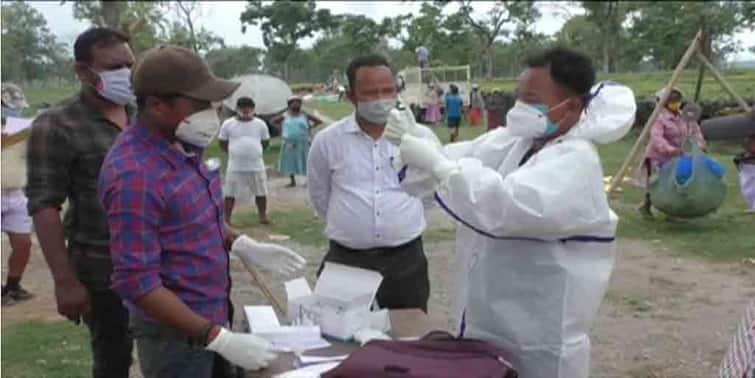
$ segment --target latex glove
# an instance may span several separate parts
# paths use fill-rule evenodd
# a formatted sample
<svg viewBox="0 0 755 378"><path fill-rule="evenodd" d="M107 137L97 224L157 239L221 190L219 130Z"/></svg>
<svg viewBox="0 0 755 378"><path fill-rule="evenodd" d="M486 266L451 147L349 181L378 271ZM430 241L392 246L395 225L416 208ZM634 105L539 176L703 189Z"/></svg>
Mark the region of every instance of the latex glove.
<svg viewBox="0 0 755 378"><path fill-rule="evenodd" d="M230 331L223 327L218 334L205 349L218 353L230 362L247 370L258 370L268 366L269 362L275 359L277 355L271 351L271 345L269 341L254 335L245 333L238 333Z"/></svg>
<svg viewBox="0 0 755 378"><path fill-rule="evenodd" d="M413 112L408 108L401 110L395 108L390 110L383 136L385 138L391 143L397 146L400 145L402 137L406 134L417 136L421 129L416 125Z"/></svg>
<svg viewBox="0 0 755 378"><path fill-rule="evenodd" d="M372 340L391 340L390 336L378 330L370 328L365 328L359 330L354 333L354 339L358 342L363 346L368 342Z"/></svg>
<svg viewBox="0 0 755 378"><path fill-rule="evenodd" d="M287 248L275 244L263 243L258 242L246 235L241 235L233 242L231 250L241 259L244 264L252 264L273 272L288 276L301 269L305 266L306 260L298 254Z"/></svg>
<svg viewBox="0 0 755 378"><path fill-rule="evenodd" d="M399 148L402 162L409 166L432 173L436 179L443 183L454 173L458 172L459 168L456 163L448 159L432 141L405 134L402 138Z"/></svg>

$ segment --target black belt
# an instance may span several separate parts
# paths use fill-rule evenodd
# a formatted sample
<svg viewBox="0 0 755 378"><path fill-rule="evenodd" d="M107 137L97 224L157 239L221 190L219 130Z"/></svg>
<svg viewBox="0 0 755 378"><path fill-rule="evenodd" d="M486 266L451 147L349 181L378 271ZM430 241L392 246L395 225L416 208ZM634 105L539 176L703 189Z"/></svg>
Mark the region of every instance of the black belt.
<svg viewBox="0 0 755 378"><path fill-rule="evenodd" d="M348 252L360 253L375 254L386 254L390 253L410 247L416 244L421 243L422 238L421 235L408 242L397 246L387 247L380 247L365 249L356 249L345 246L333 240L329 240L331 244L341 250L344 250Z"/></svg>

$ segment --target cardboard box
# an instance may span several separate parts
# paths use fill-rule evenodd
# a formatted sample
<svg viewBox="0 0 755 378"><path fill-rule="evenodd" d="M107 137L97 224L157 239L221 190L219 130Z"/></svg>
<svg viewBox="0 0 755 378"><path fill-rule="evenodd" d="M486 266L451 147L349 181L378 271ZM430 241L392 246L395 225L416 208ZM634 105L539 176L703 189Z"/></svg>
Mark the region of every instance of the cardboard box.
<svg viewBox="0 0 755 378"><path fill-rule="evenodd" d="M390 324L387 311L372 312L371 307L378 289L382 280L382 275L374 271L351 267L334 263L325 263L325 266L315 286L314 293L310 288L305 279L299 278L285 283L288 300L288 321L293 325L319 325L323 334L341 340L350 340L356 330L369 327L375 327L386 328L385 323Z"/></svg>

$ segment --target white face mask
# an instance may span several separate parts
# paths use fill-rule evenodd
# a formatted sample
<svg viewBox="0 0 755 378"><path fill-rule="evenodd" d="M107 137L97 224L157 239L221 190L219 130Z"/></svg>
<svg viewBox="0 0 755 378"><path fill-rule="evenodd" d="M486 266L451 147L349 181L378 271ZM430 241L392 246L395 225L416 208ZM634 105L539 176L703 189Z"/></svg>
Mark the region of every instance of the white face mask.
<svg viewBox="0 0 755 378"><path fill-rule="evenodd" d="M215 108L211 107L202 111L194 113L184 119L179 125L175 133L176 138L186 143L199 147L204 148L212 142L220 127L220 121Z"/></svg>
<svg viewBox="0 0 755 378"><path fill-rule="evenodd" d="M384 125L387 121L391 109L396 108L396 98L391 98L389 99L381 99L372 101L360 102L357 103L357 114L371 123L379 125Z"/></svg>
<svg viewBox="0 0 755 378"><path fill-rule="evenodd" d="M546 104L535 104L533 105L517 100L514 106L508 112L506 116L506 127L512 135L527 138L542 138L556 133L559 129L559 125L551 121L548 116L549 110ZM555 108L561 106L565 101L553 107Z"/></svg>
<svg viewBox="0 0 755 378"><path fill-rule="evenodd" d="M96 86L97 91L102 97L115 104L122 106L134 101L135 97L133 93L130 80L131 72L129 68L125 67L119 69L100 72L93 71L99 75L101 85Z"/></svg>

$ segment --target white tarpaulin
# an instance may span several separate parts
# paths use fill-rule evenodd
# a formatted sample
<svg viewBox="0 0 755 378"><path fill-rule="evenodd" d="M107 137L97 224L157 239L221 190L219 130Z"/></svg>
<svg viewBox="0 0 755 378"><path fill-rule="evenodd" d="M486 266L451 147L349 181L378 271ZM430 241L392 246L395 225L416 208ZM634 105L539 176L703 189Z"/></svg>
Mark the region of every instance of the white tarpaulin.
<svg viewBox="0 0 755 378"><path fill-rule="evenodd" d="M224 106L232 110L236 109L236 102L238 98L246 96L252 98L256 104L255 113L262 115L277 113L283 110L287 107L287 99L293 94L288 85L282 80L272 76L259 74L251 74L232 78L231 80L242 84L238 88L230 97L223 101Z"/></svg>

